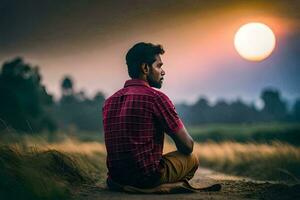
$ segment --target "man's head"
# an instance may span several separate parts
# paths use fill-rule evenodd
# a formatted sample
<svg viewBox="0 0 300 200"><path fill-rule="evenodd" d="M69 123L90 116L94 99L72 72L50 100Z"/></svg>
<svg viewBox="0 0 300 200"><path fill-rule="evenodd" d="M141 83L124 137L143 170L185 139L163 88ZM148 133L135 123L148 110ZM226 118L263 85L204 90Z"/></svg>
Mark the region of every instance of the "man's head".
<svg viewBox="0 0 300 200"><path fill-rule="evenodd" d="M166 74L162 68L163 63L160 57L160 55L164 53L164 51L161 45L153 45L155 44L141 42L136 44L127 52L126 57L126 61L128 69L128 73L131 78L136 79L142 79L147 81L151 87L161 88L162 85L163 77Z"/></svg>

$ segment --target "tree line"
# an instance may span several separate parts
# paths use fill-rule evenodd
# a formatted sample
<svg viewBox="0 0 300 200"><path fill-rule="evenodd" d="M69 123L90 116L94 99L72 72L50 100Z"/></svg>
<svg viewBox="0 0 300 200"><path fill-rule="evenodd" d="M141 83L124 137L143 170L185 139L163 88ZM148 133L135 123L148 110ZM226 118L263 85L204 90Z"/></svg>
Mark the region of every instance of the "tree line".
<svg viewBox="0 0 300 200"><path fill-rule="evenodd" d="M24 62L23 58L19 57L6 62L2 64L0 75L0 130L14 129L15 131L37 133L44 130L50 131L63 130L70 130L102 131L102 116L101 111L105 98L102 92L98 91L92 98L87 97L83 91L76 91L74 88L74 80L69 76L62 77L61 86L61 96L58 100L54 100L53 95L48 92L46 88L42 83L42 77L37 66L32 66ZM248 123L278 121L300 121L300 97L295 103L290 111L287 109L287 105L281 96L279 91L275 89L264 89L261 94L261 98L264 104L263 108L259 110L253 105L247 105L243 101L239 100L229 103L223 100L218 101L215 105L211 106L209 102L206 98L200 98L197 102L192 105L181 104L175 105L179 114L187 124L218 123Z"/></svg>
<svg viewBox="0 0 300 200"><path fill-rule="evenodd" d="M74 82L71 77L67 76L64 77L61 83L61 88L62 96L56 101L54 100L53 95L50 94L42 83L42 77L37 66L32 66L24 62L22 58L18 57L10 61L5 62L2 66L0 76L0 130L7 130L12 129L16 131L23 132L37 133L44 130L50 131L63 130L76 130L97 131L101 131L102 127L102 117L101 115L102 105L105 99L103 94L101 92L97 92L92 99L87 97L83 91L75 91L73 86Z"/></svg>
<svg viewBox="0 0 300 200"><path fill-rule="evenodd" d="M176 105L178 112L187 123L194 125L208 123L245 123L268 122L300 122L300 98L297 99L293 105L291 110L288 109L287 103L281 95L279 90L272 88L267 88L262 91L260 97L263 103L262 109L258 109L252 104L248 105L241 100L237 100L232 102L228 102L224 100L219 100L213 105L204 97L199 98L197 102L191 105L184 104L180 104Z"/></svg>

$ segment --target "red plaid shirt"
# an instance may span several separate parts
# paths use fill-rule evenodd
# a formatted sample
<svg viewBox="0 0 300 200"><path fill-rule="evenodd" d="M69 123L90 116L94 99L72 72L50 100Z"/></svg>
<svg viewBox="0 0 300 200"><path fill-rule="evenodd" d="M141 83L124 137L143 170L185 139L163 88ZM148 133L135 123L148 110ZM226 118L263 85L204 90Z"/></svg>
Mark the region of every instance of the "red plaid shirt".
<svg viewBox="0 0 300 200"><path fill-rule="evenodd" d="M184 126L178 115L171 101L165 94L150 87L147 82L137 79L127 80L122 89L117 92L106 100L103 107L103 122L106 150L107 148L107 166L109 171L108 176L114 180L124 184L139 185L143 183L154 181L159 178L161 166L160 163L162 156L164 133L173 134L178 130Z"/></svg>

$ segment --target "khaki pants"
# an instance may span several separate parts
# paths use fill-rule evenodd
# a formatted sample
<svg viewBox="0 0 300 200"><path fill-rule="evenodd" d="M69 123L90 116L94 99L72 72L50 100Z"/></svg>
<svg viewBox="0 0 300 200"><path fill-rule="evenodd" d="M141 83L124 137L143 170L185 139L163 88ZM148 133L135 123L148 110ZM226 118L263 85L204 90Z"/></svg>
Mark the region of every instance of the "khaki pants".
<svg viewBox="0 0 300 200"><path fill-rule="evenodd" d="M184 180L190 180L194 175L198 167L199 162L197 156L193 155L195 154L186 155L176 151L163 155L162 159L162 163L163 167L161 176L159 181L154 184L152 183L147 183L143 182L144 186L141 183L137 185L133 185L133 186L143 188L148 188L155 187L162 184L167 183L172 183ZM107 184L110 189L115 190L122 191L124 185L118 183L108 178L107 180Z"/></svg>
<svg viewBox="0 0 300 200"><path fill-rule="evenodd" d="M177 151L174 151L163 155L162 161L163 167L162 175L160 179L160 183L158 184L177 182L183 180L189 180L193 177L195 173L198 168L199 162L197 156L194 154L186 155L181 153Z"/></svg>

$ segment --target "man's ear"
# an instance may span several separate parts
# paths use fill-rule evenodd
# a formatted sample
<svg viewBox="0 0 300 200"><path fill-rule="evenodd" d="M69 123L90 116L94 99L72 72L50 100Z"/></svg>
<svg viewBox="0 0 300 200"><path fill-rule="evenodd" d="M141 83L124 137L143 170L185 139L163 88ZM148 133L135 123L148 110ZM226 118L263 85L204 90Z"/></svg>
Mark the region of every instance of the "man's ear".
<svg viewBox="0 0 300 200"><path fill-rule="evenodd" d="M150 70L149 65L145 63L144 62L141 66L142 73L145 74L149 74Z"/></svg>

